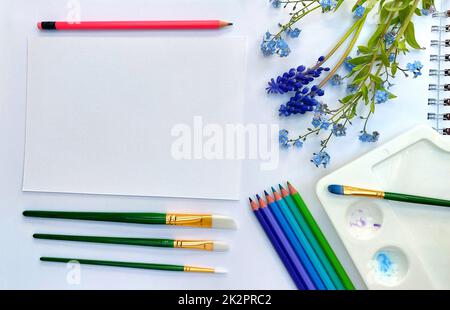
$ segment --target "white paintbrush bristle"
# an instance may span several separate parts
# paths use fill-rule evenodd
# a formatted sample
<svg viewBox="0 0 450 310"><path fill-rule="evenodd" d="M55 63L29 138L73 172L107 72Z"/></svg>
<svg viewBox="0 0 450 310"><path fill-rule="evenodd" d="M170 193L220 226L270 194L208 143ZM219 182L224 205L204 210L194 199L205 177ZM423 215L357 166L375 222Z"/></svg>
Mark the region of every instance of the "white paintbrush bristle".
<svg viewBox="0 0 450 310"><path fill-rule="evenodd" d="M229 246L226 242L220 241L213 241L213 251L227 251L229 250Z"/></svg>
<svg viewBox="0 0 450 310"><path fill-rule="evenodd" d="M214 272L220 274L225 274L229 272L225 269L223 268L222 268L216 268L215 267Z"/></svg>
<svg viewBox="0 0 450 310"><path fill-rule="evenodd" d="M230 229L236 229L236 224L234 220L230 217L229 216L217 215L213 215L212 218L212 226L213 228Z"/></svg>

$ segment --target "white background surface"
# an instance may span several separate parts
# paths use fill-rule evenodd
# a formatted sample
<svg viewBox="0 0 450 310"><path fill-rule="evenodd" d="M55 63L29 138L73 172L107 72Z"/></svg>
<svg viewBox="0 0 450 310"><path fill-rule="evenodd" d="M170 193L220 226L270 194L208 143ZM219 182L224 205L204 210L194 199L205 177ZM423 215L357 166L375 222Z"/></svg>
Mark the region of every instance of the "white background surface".
<svg viewBox="0 0 450 310"><path fill-rule="evenodd" d="M37 33L36 21L65 19L68 11L66 0L25 1L17 0L0 0L0 219L0 288L15 289L257 289L294 289L293 285L283 266L247 205L246 197L287 179L297 186L336 252L358 288L364 287L348 255L315 195L314 187L319 178L375 147L357 142L358 125L349 135L331 146L332 163L329 169L317 169L309 163L310 155L319 148L318 141L313 141L301 151L281 152L278 170L261 172L259 161L244 162L240 202L185 199L39 193L22 193L26 105L26 44L28 36L53 36L116 35L87 33ZM282 102L280 98L269 98L264 92L265 84L269 78L299 64L310 64L328 49L349 24L349 13L343 10L339 14L325 16L319 20L317 14L305 20L301 39L291 43L293 52L288 59L263 58L259 50L260 37L268 29L275 30L277 22L287 17L279 11L272 10L266 0L180 0L174 1L116 0L106 1L80 1L82 20L143 19L194 19L217 18L233 21L236 25L231 29L219 32L205 32L204 36L229 35L248 36L248 75L246 91L245 121L256 123L278 123L277 106ZM204 230L141 226L137 225L23 218L21 214L24 209L120 211L149 211L212 212L231 215L238 221L239 227L237 231ZM35 232L79 234L190 238L213 238L228 241L233 248L227 253L208 253L121 246L55 242L31 239ZM379 107L370 129L382 132L381 143L426 119L426 79L404 81L403 87L394 89L399 99ZM52 256L174 263L226 267L230 273L223 276L172 273L89 266L82 267L80 285L69 285L66 280L67 270L63 264L40 263L39 256ZM310 119L296 118L287 121L282 119L281 126L293 130L304 126ZM429 28L418 25L420 41L428 47ZM164 32L129 33L148 38L172 35Z"/></svg>

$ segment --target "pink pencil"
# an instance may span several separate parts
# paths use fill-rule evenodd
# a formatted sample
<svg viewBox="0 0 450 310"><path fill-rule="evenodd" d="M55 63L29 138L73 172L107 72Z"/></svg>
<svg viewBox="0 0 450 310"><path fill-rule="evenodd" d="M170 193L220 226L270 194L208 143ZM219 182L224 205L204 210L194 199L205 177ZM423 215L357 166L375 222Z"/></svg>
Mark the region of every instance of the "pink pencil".
<svg viewBox="0 0 450 310"><path fill-rule="evenodd" d="M56 21L44 21L38 22L37 27L41 30L197 30L218 29L233 25L232 23L219 20L159 20L157 21L82 21L78 22Z"/></svg>

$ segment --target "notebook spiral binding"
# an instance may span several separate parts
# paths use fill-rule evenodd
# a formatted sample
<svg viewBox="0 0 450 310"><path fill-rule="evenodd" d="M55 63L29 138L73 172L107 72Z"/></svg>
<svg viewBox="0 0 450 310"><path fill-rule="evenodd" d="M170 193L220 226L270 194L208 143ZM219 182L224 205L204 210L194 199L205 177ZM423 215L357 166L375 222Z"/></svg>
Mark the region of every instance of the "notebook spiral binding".
<svg viewBox="0 0 450 310"><path fill-rule="evenodd" d="M427 119L434 123L434 128L440 133L444 135L450 135L450 114L448 108L450 105L450 83L446 83L445 78L450 76L450 69L444 68L446 62L450 62L450 53L445 53L447 48L450 48L450 39L444 39L444 35L450 31L450 25L444 25L445 19L450 17L450 10L442 12L437 12L433 13L433 17L438 19L440 23L431 27L431 32L437 34L437 39L431 40L431 47L435 49L434 53L430 55L430 63L435 64L434 68L429 70L429 76L435 78L436 82L429 84L428 89L430 92L430 97L428 100L428 104L434 111L427 114Z"/></svg>

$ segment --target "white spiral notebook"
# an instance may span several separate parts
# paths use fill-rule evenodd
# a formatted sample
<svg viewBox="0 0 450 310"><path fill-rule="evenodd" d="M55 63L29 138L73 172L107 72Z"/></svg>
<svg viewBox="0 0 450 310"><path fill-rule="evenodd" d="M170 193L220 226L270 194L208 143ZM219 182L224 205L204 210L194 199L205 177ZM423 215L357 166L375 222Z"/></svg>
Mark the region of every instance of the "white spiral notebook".
<svg viewBox="0 0 450 310"><path fill-rule="evenodd" d="M440 133L446 135L450 135L450 51L450 5L449 1L441 1L441 11L437 12L433 14L434 21L431 30L432 33L430 62L430 71L429 69L430 80L429 89L430 93L428 101L430 110L427 117L431 122L433 127Z"/></svg>

